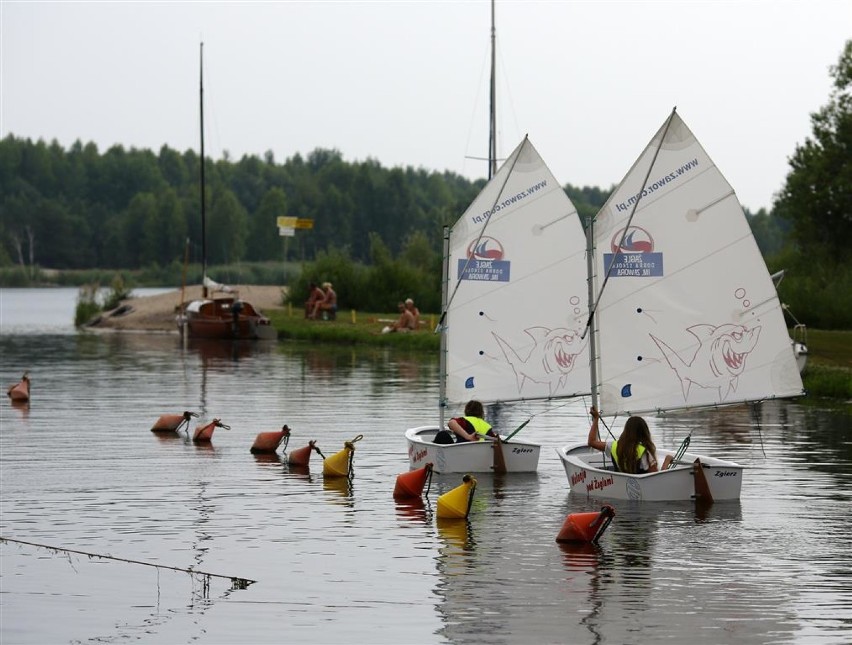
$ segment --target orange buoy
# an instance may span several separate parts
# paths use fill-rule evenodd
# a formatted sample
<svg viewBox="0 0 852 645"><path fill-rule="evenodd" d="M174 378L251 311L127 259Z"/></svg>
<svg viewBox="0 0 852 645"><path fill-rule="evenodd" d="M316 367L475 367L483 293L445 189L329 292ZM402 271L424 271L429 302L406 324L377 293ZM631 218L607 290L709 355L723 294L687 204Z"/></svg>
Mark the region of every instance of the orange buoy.
<svg viewBox="0 0 852 645"><path fill-rule="evenodd" d="M186 411L181 414L170 414L160 416L151 428L151 432L179 432L183 425L188 424L191 418L198 416L195 412Z"/></svg>
<svg viewBox="0 0 852 645"><path fill-rule="evenodd" d="M556 539L557 542L586 542L595 543L607 528L615 514L614 507L605 504L600 512L574 513L567 516Z"/></svg>
<svg viewBox="0 0 852 645"><path fill-rule="evenodd" d="M316 451L323 459L324 457L319 449L316 445L316 440L311 440L307 446L291 451L288 457L288 464L292 466L308 466L312 451Z"/></svg>
<svg viewBox="0 0 852 645"><path fill-rule="evenodd" d="M364 438L363 435L358 435L353 440L344 442L344 448L339 452L324 459L323 464L323 475L333 477L347 477L351 476L352 459L354 452L354 444Z"/></svg>
<svg viewBox="0 0 852 645"><path fill-rule="evenodd" d="M11 386L7 390L7 394L13 402L24 402L29 400L30 396L30 380L28 376L28 372L25 372L19 382Z"/></svg>
<svg viewBox="0 0 852 645"><path fill-rule="evenodd" d="M274 453L283 442L285 443L284 447L286 450L286 443L285 439L289 441L290 430L285 423L281 431L269 432L262 432L258 434L250 450L251 453Z"/></svg>
<svg viewBox="0 0 852 645"><path fill-rule="evenodd" d="M420 497L427 480L431 480L433 465L431 462L426 464L421 468L398 475L393 494L393 498L398 499L416 497Z"/></svg>
<svg viewBox="0 0 852 645"><path fill-rule="evenodd" d="M225 425L218 419L213 419L212 421L205 425L197 427L193 436L193 441L197 443L206 443L211 441L215 428L220 427L229 431L230 426Z"/></svg>
<svg viewBox="0 0 852 645"><path fill-rule="evenodd" d="M438 497L437 504L437 518L453 518L460 519L468 516L473 496L476 486L476 479L467 473L463 478L463 483L459 486Z"/></svg>

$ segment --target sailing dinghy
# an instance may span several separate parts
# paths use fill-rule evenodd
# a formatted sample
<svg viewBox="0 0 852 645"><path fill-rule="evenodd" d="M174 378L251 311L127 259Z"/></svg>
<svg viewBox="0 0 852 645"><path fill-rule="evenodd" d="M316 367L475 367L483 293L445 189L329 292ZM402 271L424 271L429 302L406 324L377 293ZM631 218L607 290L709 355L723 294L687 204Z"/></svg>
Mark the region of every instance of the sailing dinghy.
<svg viewBox="0 0 852 645"><path fill-rule="evenodd" d="M436 473L487 472L502 470L501 451L506 473L537 471L541 445L507 436L502 444L490 441L437 444L432 440L443 425L445 407L461 407L472 398L486 404L553 400L589 392L588 354L581 334L586 321L585 241L577 211L528 138L524 138L458 221L445 231L443 313L439 326L441 338L440 424L412 428L405 432L411 470L432 463ZM494 428L503 433L514 429Z"/></svg>
<svg viewBox="0 0 852 645"><path fill-rule="evenodd" d="M674 110L588 228L589 291L592 403L606 416L621 416L736 404L803 395L802 385L777 293L734 191L678 114ZM736 463L687 452L657 451L660 465L669 453L677 458L671 469L637 476L613 471L612 459L582 443L558 448L571 492L592 497L654 501L688 500L700 497L716 500L740 499L744 467Z"/></svg>

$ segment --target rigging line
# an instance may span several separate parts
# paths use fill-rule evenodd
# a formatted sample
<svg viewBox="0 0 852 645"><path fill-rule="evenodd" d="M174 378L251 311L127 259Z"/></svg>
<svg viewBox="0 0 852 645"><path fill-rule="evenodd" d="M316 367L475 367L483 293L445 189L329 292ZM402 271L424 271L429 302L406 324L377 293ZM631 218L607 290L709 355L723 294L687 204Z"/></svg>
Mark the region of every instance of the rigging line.
<svg viewBox="0 0 852 645"><path fill-rule="evenodd" d="M0 536L0 542L12 543L42 548L64 553L81 555L93 558L106 559L128 563L154 567L158 569L167 569L191 574L228 579L241 588L244 588L257 581L239 577L206 572L190 568L183 568L140 561L113 556L65 548L19 540Z"/></svg>
<svg viewBox="0 0 852 645"><path fill-rule="evenodd" d="M629 229L630 225L642 198L642 194L647 183L665 139L676 111L676 107L674 107L667 121L658 146L641 185L642 187L634 204L623 230L617 249L621 249L623 243ZM606 272L604 279L594 303L590 303L590 309L589 314L581 339L585 338L585 336L600 302L602 295L610 276L618 255L618 250L613 255ZM589 250L591 252L591 243Z"/></svg>
<svg viewBox="0 0 852 645"><path fill-rule="evenodd" d="M506 186L520 155L520 149L528 142L528 135L525 135L524 140L516 151L517 153L511 161L511 165L506 174L502 184L494 199L488 212L492 213L503 194ZM446 303L438 324L439 329L443 324L444 320L462 281L462 276L464 276L473 258L468 257L457 279L454 287ZM472 248L477 248L491 219L491 215L489 214L485 221Z"/></svg>

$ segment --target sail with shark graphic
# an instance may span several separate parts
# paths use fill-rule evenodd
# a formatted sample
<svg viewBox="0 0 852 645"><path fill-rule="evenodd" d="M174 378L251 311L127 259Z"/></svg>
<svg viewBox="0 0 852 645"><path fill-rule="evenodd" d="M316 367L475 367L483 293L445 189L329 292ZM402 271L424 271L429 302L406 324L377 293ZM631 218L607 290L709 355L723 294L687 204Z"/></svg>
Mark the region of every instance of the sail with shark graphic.
<svg viewBox="0 0 852 645"><path fill-rule="evenodd" d="M735 192L678 114L673 111L594 220L594 293L600 294L594 314L596 389L600 396L600 408L606 414L631 414L797 396L802 394L802 384L775 288Z"/></svg>
<svg viewBox="0 0 852 645"><path fill-rule="evenodd" d="M588 314L585 248L585 237L577 211L528 138L523 140L448 233L444 335L444 402L461 403L475 398L485 403L561 398L590 392L588 344L581 337Z"/></svg>

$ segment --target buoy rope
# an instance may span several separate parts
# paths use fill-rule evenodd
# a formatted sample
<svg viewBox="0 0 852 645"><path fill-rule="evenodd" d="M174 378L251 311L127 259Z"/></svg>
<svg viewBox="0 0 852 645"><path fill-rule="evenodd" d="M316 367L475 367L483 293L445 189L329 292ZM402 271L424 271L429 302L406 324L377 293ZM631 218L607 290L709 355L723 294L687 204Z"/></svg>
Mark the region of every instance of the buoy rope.
<svg viewBox="0 0 852 645"><path fill-rule="evenodd" d="M20 544L59 552L70 553L81 555L91 558L105 559L146 566L177 571L187 573L193 575L198 575L228 579L231 581L234 589L243 589L258 581L239 577L212 573L192 569L158 564L123 558L108 555L89 552L42 544L19 540L0 536L0 542Z"/></svg>

